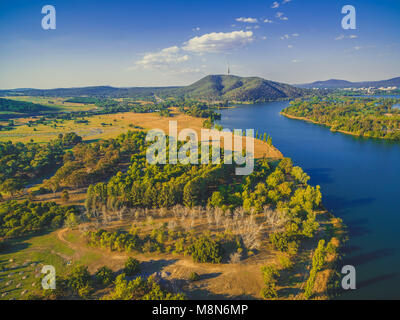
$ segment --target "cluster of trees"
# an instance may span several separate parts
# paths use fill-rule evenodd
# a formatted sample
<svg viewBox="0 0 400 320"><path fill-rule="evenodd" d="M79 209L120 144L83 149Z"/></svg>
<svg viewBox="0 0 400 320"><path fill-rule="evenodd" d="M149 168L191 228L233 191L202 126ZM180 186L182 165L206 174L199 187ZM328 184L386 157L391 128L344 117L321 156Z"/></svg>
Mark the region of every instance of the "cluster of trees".
<svg viewBox="0 0 400 320"><path fill-rule="evenodd" d="M129 161L130 154L144 151L145 142L145 132L130 132L123 134L114 139L105 140L89 144L78 144L73 149L66 152L63 157L63 164L52 177L44 182L44 186L50 189L54 192L62 188L71 187L82 187L98 181L105 180L117 172L120 164Z"/></svg>
<svg viewBox="0 0 400 320"><path fill-rule="evenodd" d="M148 208L169 208L179 204L192 208L198 206L216 208L231 212L242 206L247 213L261 213L267 205L278 209L285 214L286 223L283 229L271 235L271 242L278 250L285 251L296 250L297 240L313 237L319 226L316 220L315 210L319 208L322 198L319 186L313 187L307 184L309 177L300 167L294 167L291 159L287 158L274 162L263 159L257 162L254 172L250 175L243 178L234 175L233 166L224 164L216 165L168 165L150 165L146 160L144 153L137 153L132 156L132 164L126 173L119 172L106 183L100 183L90 186L87 193L86 206L89 213L96 216L102 213L105 208L125 207Z"/></svg>
<svg viewBox="0 0 400 320"><path fill-rule="evenodd" d="M5 111L21 113L34 113L44 111L48 111L50 108L40 104L36 104L31 102L21 101L17 100L0 98L0 111Z"/></svg>
<svg viewBox="0 0 400 320"><path fill-rule="evenodd" d="M138 277L132 280L127 280L125 273L118 275L115 281L115 286L113 290L109 295L104 297L104 300L185 300L186 298L184 294L180 293L175 294L171 293L166 290L161 288L159 284L157 283L153 277L146 278Z"/></svg>
<svg viewBox="0 0 400 320"><path fill-rule="evenodd" d="M102 102L102 99L101 99L94 97L86 97L83 96L79 97L75 97L64 100L64 102L71 103L88 104L97 104Z"/></svg>
<svg viewBox="0 0 400 320"><path fill-rule="evenodd" d="M132 155L130 168L125 174L119 172L106 183L100 183L90 186L87 193L86 207L89 212L94 212L98 211L110 202L114 203L118 203L122 206L132 207L153 208L166 208L171 207L177 204L184 204L189 207L201 205L206 205L208 199L217 186L225 183L229 183L234 177L234 169L233 165L189 165L175 164L156 165L147 163L145 152L141 152Z"/></svg>
<svg viewBox="0 0 400 320"><path fill-rule="evenodd" d="M145 278L137 277L132 280L126 279L138 273L140 263L137 259L129 258L125 264L124 273L117 276L111 269L105 266L101 267L91 276L87 266L75 266L70 273L64 276L57 275L56 282L56 290L42 290L39 294L29 296L28 299L36 300L43 299L88 299L92 299L95 292L111 286L111 292L102 298L105 300L181 300L185 299L185 295L180 293L173 294L164 289L157 283L153 277ZM125 272L130 271L129 275Z"/></svg>
<svg viewBox="0 0 400 320"><path fill-rule="evenodd" d="M22 202L10 201L0 204L0 237L12 238L17 237L35 232L52 228L58 228L64 225L65 222L75 220L79 212L77 208L72 206L60 206L53 202L31 202L27 200Z"/></svg>
<svg viewBox="0 0 400 320"><path fill-rule="evenodd" d="M264 286L262 290L261 291L261 296L265 299L267 300L276 299L278 296L276 288L276 284L278 279L280 275L279 271L275 265L268 265L262 267L261 270L263 276Z"/></svg>
<svg viewBox="0 0 400 320"><path fill-rule="evenodd" d="M262 134L257 131L256 130L255 138L258 139L259 139L265 142L269 145L272 146L272 137L268 134L264 132L263 134Z"/></svg>
<svg viewBox="0 0 400 320"><path fill-rule="evenodd" d="M97 231L88 231L86 234L87 241L89 245L95 246L108 249L112 251L125 251L130 252L134 251L141 252L162 252L165 250L162 242L158 241L149 235L143 236L145 237L140 237L137 232L126 233L120 232L110 232L101 229Z"/></svg>
<svg viewBox="0 0 400 320"><path fill-rule="evenodd" d="M154 106L150 104L145 105L138 102L127 99L117 100L109 98L103 98L88 96L77 96L63 101L65 102L72 103L89 104L93 104L101 109L95 111L91 111L91 114L103 114L104 112L108 113L123 112L131 111L140 113L145 112L150 112L154 110Z"/></svg>
<svg viewBox="0 0 400 320"><path fill-rule="evenodd" d="M73 133L68 133L64 135L60 134L58 138L46 144L29 143L25 143L0 142L0 192L7 194L14 195L28 183L40 177L49 172L61 164L65 148L69 148L81 142L82 138Z"/></svg>
<svg viewBox="0 0 400 320"><path fill-rule="evenodd" d="M89 245L95 246L108 249L112 251L141 252L147 253L152 252L163 252L177 254L183 254L192 256L194 262L203 263L207 262L212 263L222 263L224 250L225 256L233 250L236 251L238 248L237 244L241 245L237 238L228 235L220 234L213 239L210 234L197 237L192 233L185 232L180 230L168 230L166 224L158 228L154 228L150 233L139 235L139 228L133 228L129 233L119 232L109 232L105 230L89 231L86 234L86 238ZM137 272L137 264L133 260L132 265L126 268L125 273L129 275Z"/></svg>
<svg viewBox="0 0 400 320"><path fill-rule="evenodd" d="M220 120L222 115L214 110L223 107L227 107L228 103L224 103L212 104L188 99L184 100L184 99L179 100L178 98L177 102L180 112L187 114L191 116L200 118L204 118L203 125L204 128L211 129L214 125L216 120Z"/></svg>
<svg viewBox="0 0 400 320"><path fill-rule="evenodd" d="M312 296L314 288L317 272L321 270L324 265L327 251L327 249L325 245L325 240L321 239L319 242L317 247L314 253L312 261L312 267L310 271L310 275L306 283L304 295L305 295L306 299L308 299Z"/></svg>
<svg viewBox="0 0 400 320"><path fill-rule="evenodd" d="M392 108L399 101L391 98L371 98L337 97L333 96L321 98L315 97L308 100L298 100L292 101L289 107L283 110L283 113L293 116L307 119L331 127L331 131L342 131L361 136L376 138L382 138L400 141L400 110Z"/></svg>

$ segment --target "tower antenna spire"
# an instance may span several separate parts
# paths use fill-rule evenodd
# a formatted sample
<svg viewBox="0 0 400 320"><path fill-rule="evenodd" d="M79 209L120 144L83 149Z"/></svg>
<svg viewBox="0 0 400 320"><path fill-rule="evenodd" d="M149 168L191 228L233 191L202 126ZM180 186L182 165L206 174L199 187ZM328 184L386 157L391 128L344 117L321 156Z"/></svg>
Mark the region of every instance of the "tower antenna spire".
<svg viewBox="0 0 400 320"><path fill-rule="evenodd" d="M229 61L227 56L224 57L226 57L227 69L227 75L230 75L230 68Z"/></svg>

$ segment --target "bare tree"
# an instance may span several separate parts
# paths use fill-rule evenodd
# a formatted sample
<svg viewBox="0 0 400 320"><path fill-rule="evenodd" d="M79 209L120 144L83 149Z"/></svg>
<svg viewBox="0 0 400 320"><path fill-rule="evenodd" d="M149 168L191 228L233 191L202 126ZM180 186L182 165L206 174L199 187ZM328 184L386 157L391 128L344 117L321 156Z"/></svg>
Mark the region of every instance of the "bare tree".
<svg viewBox="0 0 400 320"><path fill-rule="evenodd" d="M241 254L240 252L236 252L231 254L229 259L229 263L234 264L240 263L241 258Z"/></svg>

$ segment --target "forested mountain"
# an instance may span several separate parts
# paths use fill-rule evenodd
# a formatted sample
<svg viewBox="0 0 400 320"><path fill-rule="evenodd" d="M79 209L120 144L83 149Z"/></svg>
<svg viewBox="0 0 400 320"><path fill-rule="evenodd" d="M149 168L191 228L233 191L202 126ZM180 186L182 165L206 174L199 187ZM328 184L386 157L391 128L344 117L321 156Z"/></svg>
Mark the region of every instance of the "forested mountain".
<svg viewBox="0 0 400 320"><path fill-rule="evenodd" d="M264 101L297 97L304 95L305 91L286 84L270 81L257 77L242 77L227 75L210 75L187 87L178 89L176 93L189 98L206 99L245 101Z"/></svg>
<svg viewBox="0 0 400 320"><path fill-rule="evenodd" d="M317 81L312 83L306 84L302 84L296 85L296 87L303 88L327 88L331 89L344 88L364 88L373 87L377 88L382 87L400 87L400 77L396 77L391 79L379 81L356 82L352 82L344 80L331 79L326 81Z"/></svg>
<svg viewBox="0 0 400 320"><path fill-rule="evenodd" d="M64 88L43 90L37 89L28 89L0 90L0 96L11 95L45 96L76 97L81 96L118 98L124 97L141 98L151 98L155 95L163 98L172 97L178 97L193 98L209 100L261 101L264 101L298 97L304 95L307 91L286 84L270 81L257 77L241 77L229 75L210 75L186 87L142 87L118 88L107 86L72 88Z"/></svg>

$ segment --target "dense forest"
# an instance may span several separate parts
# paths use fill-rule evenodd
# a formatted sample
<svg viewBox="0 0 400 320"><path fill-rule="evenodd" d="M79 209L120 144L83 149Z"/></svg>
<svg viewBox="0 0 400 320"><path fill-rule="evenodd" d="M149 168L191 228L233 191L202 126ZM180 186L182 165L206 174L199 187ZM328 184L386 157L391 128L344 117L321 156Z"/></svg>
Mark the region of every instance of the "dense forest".
<svg viewBox="0 0 400 320"><path fill-rule="evenodd" d="M282 113L291 116L302 118L326 125L330 127L332 131L340 131L366 137L387 139L400 141L400 110L392 107L399 101L397 99L387 98L369 98L337 97L333 97L319 98L315 97L308 100L296 100L291 102L289 107L283 110Z"/></svg>

